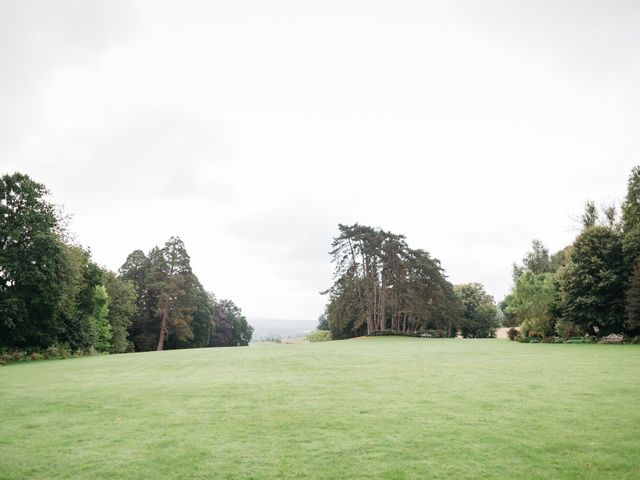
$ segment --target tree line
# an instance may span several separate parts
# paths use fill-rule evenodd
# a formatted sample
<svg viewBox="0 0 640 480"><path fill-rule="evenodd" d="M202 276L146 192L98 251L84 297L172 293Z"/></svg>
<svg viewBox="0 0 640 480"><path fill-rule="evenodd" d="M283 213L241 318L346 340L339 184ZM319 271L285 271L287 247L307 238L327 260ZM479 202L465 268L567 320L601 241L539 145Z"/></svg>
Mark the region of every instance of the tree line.
<svg viewBox="0 0 640 480"><path fill-rule="evenodd" d="M424 250L409 248L405 236L366 226L355 224L351 225L339 225L339 233L332 242L331 258L335 268L333 285L323 293L329 297L325 312L320 319L319 329L329 329L334 339L347 338L361 335L394 334L436 336L492 337L499 325L497 308L492 297L485 292L482 284L474 283L453 286L447 279L439 261Z"/></svg>
<svg viewBox="0 0 640 480"><path fill-rule="evenodd" d="M219 300L211 293L206 291L191 268L190 259L183 242L177 237L170 238L163 246L155 247L146 254L140 250L133 251L116 274L93 262L90 251L70 241L62 211L47 200L48 192L45 186L20 173L0 178L0 350L42 351L60 349L77 352L120 352L202 347L248 345L253 331L239 308L231 300Z"/></svg>
<svg viewBox="0 0 640 480"><path fill-rule="evenodd" d="M551 255L540 240L533 240L531 251L526 254L521 263L513 266L513 288L500 305L505 314L505 326L520 327L519 337L521 341L563 339L582 336L601 337L612 333L633 336L640 335L640 166L632 168L628 181L626 196L620 209L610 205L598 209L593 201L587 201L580 220L581 230L572 244Z"/></svg>

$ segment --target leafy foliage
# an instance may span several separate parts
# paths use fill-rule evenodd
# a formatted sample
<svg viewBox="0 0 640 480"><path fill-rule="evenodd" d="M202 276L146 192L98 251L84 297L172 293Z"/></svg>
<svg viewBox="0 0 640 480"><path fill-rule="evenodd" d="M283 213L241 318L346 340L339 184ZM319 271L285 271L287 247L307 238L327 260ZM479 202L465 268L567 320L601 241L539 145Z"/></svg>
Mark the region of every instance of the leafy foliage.
<svg viewBox="0 0 640 480"><path fill-rule="evenodd" d="M48 193L44 186L19 173L2 176L0 180L0 344L9 347L39 346L46 347L64 336L65 329L58 316L58 309L62 293L59 287L64 281L64 259L63 246L59 236L59 220L54 206L45 199Z"/></svg>
<svg viewBox="0 0 640 480"><path fill-rule="evenodd" d="M325 293L331 295L327 309L329 327L333 337L337 339L369 334L375 331L416 332L420 327L451 330L455 323L460 323L462 309L459 301L453 292L453 286L445 279L439 260L431 258L427 251L410 249L406 243L404 236L357 224L349 226L339 225L339 235L333 240L331 255L335 266L334 283Z"/></svg>
<svg viewBox="0 0 640 480"><path fill-rule="evenodd" d="M463 317L462 321L458 326L462 336L473 338L485 338L495 336L495 331L500 325L497 315L497 309L493 297L486 293L483 286L478 283L468 283L470 284L456 285L454 288L456 295L463 306Z"/></svg>
<svg viewBox="0 0 640 480"><path fill-rule="evenodd" d="M316 330L307 335L306 338L309 342L321 342L328 341L332 340L331 334L329 331L325 330Z"/></svg>
<svg viewBox="0 0 640 480"><path fill-rule="evenodd" d="M509 299L506 310L525 331L533 330L543 332L545 336L552 335L554 331L555 319L553 315L553 309L558 299L558 292L554 273L535 273L528 269L517 279L515 287Z"/></svg>
<svg viewBox="0 0 640 480"><path fill-rule="evenodd" d="M183 242L177 237L170 238L162 248L156 247L146 255L138 249L130 254L117 275L100 267L92 260L90 251L79 245L69 243L58 209L46 199L48 193L45 187L22 174L3 175L0 180L0 348L46 357L49 350L67 349L73 353L94 351L119 353L125 351L209 346L216 327L215 305L191 270L190 259ZM217 344L247 345L253 331L235 305L234 315L219 315Z"/></svg>
<svg viewBox="0 0 640 480"><path fill-rule="evenodd" d="M575 241L569 264L560 272L561 304L563 315L566 320L590 332L601 335L621 331L623 327L624 309L625 271L620 235L614 230L599 226L592 226L585 229Z"/></svg>

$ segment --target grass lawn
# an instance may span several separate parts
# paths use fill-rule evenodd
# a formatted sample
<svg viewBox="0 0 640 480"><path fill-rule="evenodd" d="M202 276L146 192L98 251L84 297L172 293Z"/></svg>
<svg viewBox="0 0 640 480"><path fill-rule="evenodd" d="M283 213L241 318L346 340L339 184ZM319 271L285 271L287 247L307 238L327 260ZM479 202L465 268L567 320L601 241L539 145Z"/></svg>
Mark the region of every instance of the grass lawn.
<svg viewBox="0 0 640 480"><path fill-rule="evenodd" d="M422 479L426 478L583 479L591 478L640 479L640 346L519 344L501 340L466 340L395 338L371 338L335 342L155 352L24 363L0 367L0 479L231 478L341 478Z"/></svg>

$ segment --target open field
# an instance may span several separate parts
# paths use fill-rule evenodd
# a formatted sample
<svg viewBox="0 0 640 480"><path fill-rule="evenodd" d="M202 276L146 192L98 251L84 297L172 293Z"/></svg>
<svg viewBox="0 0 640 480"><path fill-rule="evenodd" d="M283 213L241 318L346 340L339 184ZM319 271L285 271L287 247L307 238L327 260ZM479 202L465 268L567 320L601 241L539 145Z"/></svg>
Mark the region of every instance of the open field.
<svg viewBox="0 0 640 480"><path fill-rule="evenodd" d="M142 353L16 364L0 368L0 479L227 478L457 478L572 478L640 478L640 346L520 344L497 340L429 340L409 338L374 338L313 344L271 345Z"/></svg>

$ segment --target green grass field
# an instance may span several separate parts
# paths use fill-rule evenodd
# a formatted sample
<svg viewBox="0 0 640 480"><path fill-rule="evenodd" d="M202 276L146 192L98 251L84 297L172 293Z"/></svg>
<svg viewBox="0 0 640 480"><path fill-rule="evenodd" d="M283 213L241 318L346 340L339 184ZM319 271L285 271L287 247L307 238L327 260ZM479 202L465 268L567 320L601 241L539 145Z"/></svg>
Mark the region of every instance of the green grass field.
<svg viewBox="0 0 640 480"><path fill-rule="evenodd" d="M497 340L432 340L405 338L373 338L312 344L274 345L129 354L16 364L0 367L0 479L229 478L341 478L421 479L426 478L583 479L587 478L640 479L640 346L521 344Z"/></svg>

